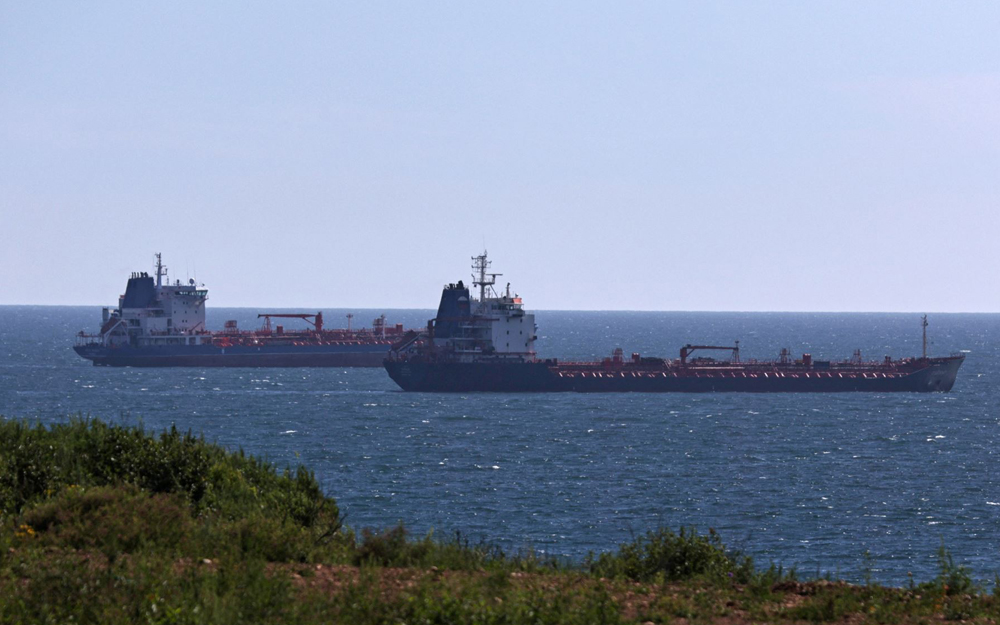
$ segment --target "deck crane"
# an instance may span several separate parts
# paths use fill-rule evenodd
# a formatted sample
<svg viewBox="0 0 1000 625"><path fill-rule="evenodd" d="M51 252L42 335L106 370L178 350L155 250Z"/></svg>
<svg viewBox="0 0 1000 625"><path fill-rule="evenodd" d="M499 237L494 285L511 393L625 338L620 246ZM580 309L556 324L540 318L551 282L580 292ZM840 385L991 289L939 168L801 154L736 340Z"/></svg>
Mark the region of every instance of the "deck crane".
<svg viewBox="0 0 1000 625"><path fill-rule="evenodd" d="M289 318L302 319L314 326L316 332L322 332L323 328L323 319L321 311L315 314L297 313L264 313L258 314L258 319L265 318L263 329L268 335L271 331L271 318Z"/></svg>
<svg viewBox="0 0 1000 625"><path fill-rule="evenodd" d="M687 358L690 354L697 350L715 350L732 351L732 363L740 363L739 352L739 342L738 340L734 346L722 346L700 345L694 345L688 344L681 348L680 353L680 360L682 365L686 364Z"/></svg>

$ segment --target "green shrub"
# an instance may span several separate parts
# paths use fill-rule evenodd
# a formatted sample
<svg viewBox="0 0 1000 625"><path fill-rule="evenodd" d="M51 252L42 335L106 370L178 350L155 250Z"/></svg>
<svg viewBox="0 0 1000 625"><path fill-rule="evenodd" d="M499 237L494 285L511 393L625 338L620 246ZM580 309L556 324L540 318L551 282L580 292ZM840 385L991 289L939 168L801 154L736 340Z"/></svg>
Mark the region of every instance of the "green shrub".
<svg viewBox="0 0 1000 625"><path fill-rule="evenodd" d="M604 553L595 559L590 555L585 563L592 573L601 577L629 579L639 581L675 581L701 578L719 581L728 580L746 583L752 578L754 571L751 558L727 552L717 533L712 529L707 536L697 534L694 529L681 528L679 534L663 529L651 532L619 547L618 553Z"/></svg>
<svg viewBox="0 0 1000 625"><path fill-rule="evenodd" d="M404 525L400 524L392 528L379 532L364 528L359 541L352 541L349 560L350 564L396 567L433 567L452 570L476 570L542 572L559 570L563 565L555 558L540 558L533 552L529 551L509 556L499 546L485 541L474 544L457 532L453 538L445 540L436 539L432 532L420 539L412 539Z"/></svg>
<svg viewBox="0 0 1000 625"><path fill-rule="evenodd" d="M71 488L25 511L22 517L22 526L33 530L31 540L47 545L76 549L96 549L111 558L121 553L131 553L143 548L175 551L191 534L194 524L186 501L181 496L143 492L133 486L116 487Z"/></svg>
<svg viewBox="0 0 1000 625"><path fill-rule="evenodd" d="M407 541L407 530L400 524L393 528L378 533L366 528L362 530L361 542L354 551L352 560L355 565L363 564L381 566L409 566L417 563L424 559L429 550L426 541L416 542Z"/></svg>
<svg viewBox="0 0 1000 625"><path fill-rule="evenodd" d="M950 596L982 593L983 585L974 581L968 569L964 566L956 565L952 556L947 550L942 540L937 552L938 562L938 574L934 580L918 585L922 591L931 591Z"/></svg>
<svg viewBox="0 0 1000 625"><path fill-rule="evenodd" d="M135 556L104 565L93 561L86 553L52 551L25 556L11 566L12 576L0 575L0 623L51 623L114 624L148 623L159 624L288 623L284 616L295 607L293 589L288 576L269 572L263 562L254 560L236 561L217 567L183 566L173 559Z"/></svg>
<svg viewBox="0 0 1000 625"><path fill-rule="evenodd" d="M205 513L232 519L264 517L290 521L328 537L340 529L339 511L333 499L324 496L313 474L303 467L278 473L270 463L246 455L241 451L233 453L173 427L156 437L148 434L141 428L107 424L97 420L77 418L47 427L17 421L0 421L0 514L17 514L29 504L43 500L71 486L85 487L130 484L148 492L181 495L188 501L195 515Z"/></svg>
<svg viewBox="0 0 1000 625"><path fill-rule="evenodd" d="M810 598L801 605L795 607L789 611L788 616L796 620L802 620L814 622L826 622L843 621L847 615L856 613L863 607L853 592L836 589L822 592Z"/></svg>
<svg viewBox="0 0 1000 625"><path fill-rule="evenodd" d="M429 624L472 623L483 625L533 624L538 625L573 625L612 624L622 622L621 608L601 586L577 584L572 577L553 586L507 584L500 590L495 583L468 576L448 583L432 578L425 578L392 597L387 597L379 588L379 580L369 570L364 570L359 580L343 588L334 596L317 597L316 591L307 594L307 598L299 605L312 606L320 602L326 605L321 611L314 607L313 622L364 623L425 623Z"/></svg>
<svg viewBox="0 0 1000 625"><path fill-rule="evenodd" d="M309 530L290 521L270 518L246 518L224 522L215 527L215 531L206 533L207 540L202 552L220 554L220 550L212 547L224 545L231 548L233 557L261 559L272 562L305 562L311 560L315 546L315 538Z"/></svg>

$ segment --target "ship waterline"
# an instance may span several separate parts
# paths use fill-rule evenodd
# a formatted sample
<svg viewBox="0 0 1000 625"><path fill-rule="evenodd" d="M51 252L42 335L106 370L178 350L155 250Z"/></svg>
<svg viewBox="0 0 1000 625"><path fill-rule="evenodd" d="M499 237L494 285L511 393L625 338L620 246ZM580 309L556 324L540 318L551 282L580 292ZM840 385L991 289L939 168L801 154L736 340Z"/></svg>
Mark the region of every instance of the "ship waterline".
<svg viewBox="0 0 1000 625"><path fill-rule="evenodd" d="M691 393L728 392L766 393L771 392L946 392L952 389L965 356L955 356L889 364L818 370L792 365L786 367L767 365L688 367L615 365L608 367L601 363L560 363L556 361L454 363L386 360L385 367L391 378L405 391L428 392L683 392Z"/></svg>

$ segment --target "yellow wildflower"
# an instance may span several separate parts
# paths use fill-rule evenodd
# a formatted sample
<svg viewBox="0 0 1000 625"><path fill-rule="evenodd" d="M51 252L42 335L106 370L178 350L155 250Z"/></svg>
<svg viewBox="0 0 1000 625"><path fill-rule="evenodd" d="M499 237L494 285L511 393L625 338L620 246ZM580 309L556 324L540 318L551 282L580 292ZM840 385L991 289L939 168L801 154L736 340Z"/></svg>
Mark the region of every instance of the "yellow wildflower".
<svg viewBox="0 0 1000 625"><path fill-rule="evenodd" d="M31 526L26 524L20 525L15 533L15 536L20 537L30 537L34 536L36 532Z"/></svg>

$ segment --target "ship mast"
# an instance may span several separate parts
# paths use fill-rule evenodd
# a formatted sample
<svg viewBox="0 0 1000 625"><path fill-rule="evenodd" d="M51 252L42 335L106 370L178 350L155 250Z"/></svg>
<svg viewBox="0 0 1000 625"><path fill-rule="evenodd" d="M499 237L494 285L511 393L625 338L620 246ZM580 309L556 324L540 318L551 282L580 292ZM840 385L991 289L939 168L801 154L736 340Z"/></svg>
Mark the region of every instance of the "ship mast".
<svg viewBox="0 0 1000 625"><path fill-rule="evenodd" d="M928 325L927 316L926 314L922 317L923 341L922 358L926 360L927 356L927 327Z"/></svg>
<svg viewBox="0 0 1000 625"><path fill-rule="evenodd" d="M162 276L166 274L167 268L162 265L161 253L155 253L156 261L156 287L161 287L162 281Z"/></svg>
<svg viewBox="0 0 1000 625"><path fill-rule="evenodd" d="M503 274L497 273L487 273L486 271L491 265L491 261L487 261L487 253L484 249L484 254L472 258L473 262L473 270L478 273L478 277L474 272L473 277L473 286L480 286L480 303L484 302L486 298L486 288L495 284L495 278Z"/></svg>

